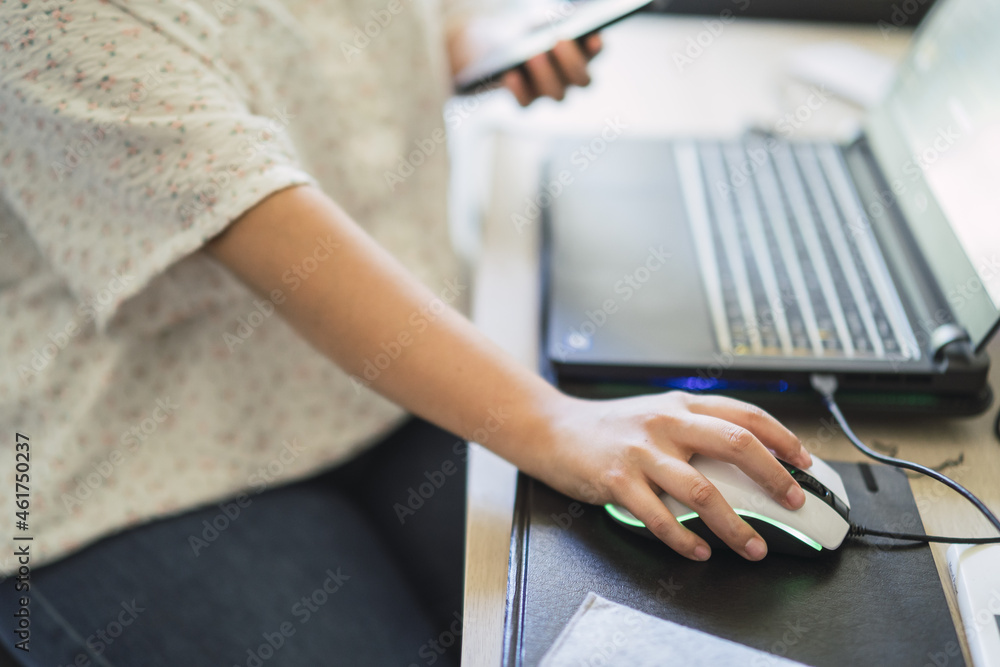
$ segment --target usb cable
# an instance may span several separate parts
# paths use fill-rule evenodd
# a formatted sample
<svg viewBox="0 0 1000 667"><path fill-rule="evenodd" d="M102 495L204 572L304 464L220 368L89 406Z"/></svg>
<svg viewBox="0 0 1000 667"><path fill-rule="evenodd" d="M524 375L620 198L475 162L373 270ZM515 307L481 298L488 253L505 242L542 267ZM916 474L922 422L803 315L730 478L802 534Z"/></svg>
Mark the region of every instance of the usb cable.
<svg viewBox="0 0 1000 667"><path fill-rule="evenodd" d="M835 400L835 396L838 386L836 378L828 374L811 374L809 383L822 397L829 411L852 444L865 455L882 463L896 467L915 471L930 477L948 486L962 495L974 505L1000 533L1000 521L986 505L969 490L940 472L919 464L881 454L866 446L856 435L850 427ZM855 537L869 535L909 541L978 544L1000 543L1000 537L984 538L964 538L888 532L869 529L856 524L851 524L848 536Z"/></svg>

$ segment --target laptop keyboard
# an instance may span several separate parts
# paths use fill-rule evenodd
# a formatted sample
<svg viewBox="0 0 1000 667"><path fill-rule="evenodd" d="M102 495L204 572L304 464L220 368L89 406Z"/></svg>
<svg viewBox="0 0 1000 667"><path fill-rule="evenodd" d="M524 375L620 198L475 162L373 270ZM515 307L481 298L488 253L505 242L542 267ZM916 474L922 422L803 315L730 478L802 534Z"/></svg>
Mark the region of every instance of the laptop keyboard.
<svg viewBox="0 0 1000 667"><path fill-rule="evenodd" d="M720 349L740 355L777 355L911 359L920 355L917 344L839 150L831 144L785 143L752 138L742 142L685 142L674 147L681 180Z"/></svg>

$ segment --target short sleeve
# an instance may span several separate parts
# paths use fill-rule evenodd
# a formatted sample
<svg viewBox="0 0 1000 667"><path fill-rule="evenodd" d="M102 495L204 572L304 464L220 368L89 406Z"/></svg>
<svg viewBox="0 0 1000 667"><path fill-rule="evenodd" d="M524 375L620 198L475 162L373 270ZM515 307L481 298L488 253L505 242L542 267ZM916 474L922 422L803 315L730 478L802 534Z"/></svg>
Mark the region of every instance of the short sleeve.
<svg viewBox="0 0 1000 667"><path fill-rule="evenodd" d="M213 32L224 28L197 4L155 2L156 17L140 16L131 6L97 0L67 2L0 3L0 192L52 267L79 301L94 305L98 329L104 329L121 305L269 194L314 179L300 166L286 129L295 119L283 108L253 108L251 83L243 82L212 51Z"/></svg>

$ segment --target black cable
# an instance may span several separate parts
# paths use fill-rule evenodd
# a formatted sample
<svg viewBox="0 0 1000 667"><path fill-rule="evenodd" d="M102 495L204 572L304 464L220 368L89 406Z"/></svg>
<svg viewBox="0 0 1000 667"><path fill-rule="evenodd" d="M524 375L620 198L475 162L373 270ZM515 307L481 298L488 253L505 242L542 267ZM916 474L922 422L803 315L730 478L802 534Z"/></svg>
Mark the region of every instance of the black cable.
<svg viewBox="0 0 1000 667"><path fill-rule="evenodd" d="M994 434L998 441L1000 438L1000 411L998 411L997 416L994 422Z"/></svg>
<svg viewBox="0 0 1000 667"><path fill-rule="evenodd" d="M916 542L929 542L957 544L1000 544L1000 537L982 538L964 538L902 533L895 533L870 529L860 525L851 523L848 533L848 537L859 537L868 535Z"/></svg>
<svg viewBox="0 0 1000 667"><path fill-rule="evenodd" d="M912 470L930 477L948 486L959 493L976 506L992 525L1000 532L1000 521L981 500L963 486L939 472L925 466L908 461L880 454L869 448L855 435L839 408L834 397L838 384L835 376L823 374L811 374L810 379L811 386L822 396L827 407L851 443L864 454L882 463L896 467Z"/></svg>

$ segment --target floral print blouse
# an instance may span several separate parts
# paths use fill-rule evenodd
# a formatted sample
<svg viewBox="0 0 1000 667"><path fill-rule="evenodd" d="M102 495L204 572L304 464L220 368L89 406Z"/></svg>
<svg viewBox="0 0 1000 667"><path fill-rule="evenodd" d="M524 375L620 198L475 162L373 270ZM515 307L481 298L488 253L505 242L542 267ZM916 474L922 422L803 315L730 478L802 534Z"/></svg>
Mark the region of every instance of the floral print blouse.
<svg viewBox="0 0 1000 667"><path fill-rule="evenodd" d="M311 349L275 312L274 304L303 283L322 261L337 261L326 238L283 275L283 290L255 296L200 249L206 241L271 193L298 184L317 184L436 292L465 284L449 243L446 209L447 164L442 106L450 92L438 8L429 0L0 0L0 479L0 537L32 536L32 566L58 559L103 536L136 524L301 478L350 457L398 423L404 413ZM30 443L30 506L26 528L15 523L15 440ZM0 573L16 569L13 555L0 554Z"/></svg>

